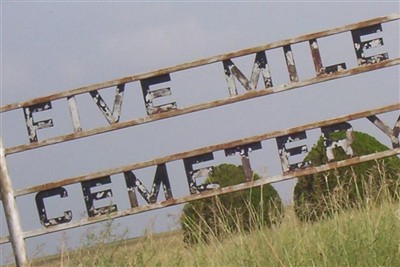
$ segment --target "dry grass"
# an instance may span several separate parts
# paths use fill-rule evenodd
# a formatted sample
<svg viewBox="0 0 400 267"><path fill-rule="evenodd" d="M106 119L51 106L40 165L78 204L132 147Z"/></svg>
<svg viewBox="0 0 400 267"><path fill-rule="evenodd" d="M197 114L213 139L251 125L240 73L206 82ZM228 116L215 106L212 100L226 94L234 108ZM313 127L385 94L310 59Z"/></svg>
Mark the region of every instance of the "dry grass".
<svg viewBox="0 0 400 267"><path fill-rule="evenodd" d="M400 206L398 201L400 187L396 187L396 195L387 193L387 188L383 187L379 190L379 201L367 197L367 201L357 207L342 209L338 206L334 215L327 219L314 222L301 222L296 218L293 207L285 207L285 215L281 224L271 228L257 227L249 231L241 231L226 235L223 239L213 239L209 242L188 246L183 242L182 232L178 231L162 234L147 233L144 237L128 240L112 235L114 227L112 221L105 225L103 230L95 235L87 233L86 240L78 250L72 251L65 250L55 257L49 257L36 260L32 262L32 266L400 266ZM331 201L336 201L337 196L333 196ZM367 186L362 190L370 190Z"/></svg>

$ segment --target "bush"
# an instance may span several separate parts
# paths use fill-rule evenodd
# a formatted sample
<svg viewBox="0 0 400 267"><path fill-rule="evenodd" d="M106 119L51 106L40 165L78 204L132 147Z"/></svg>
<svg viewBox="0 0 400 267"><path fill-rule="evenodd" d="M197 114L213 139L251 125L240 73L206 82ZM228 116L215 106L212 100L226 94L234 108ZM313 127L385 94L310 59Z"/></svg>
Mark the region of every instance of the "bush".
<svg viewBox="0 0 400 267"><path fill-rule="evenodd" d="M183 214L181 218L181 225L184 232L184 239L185 243L192 243L200 241L207 241L215 237L220 238L227 234L244 230L247 231L254 227L266 225L270 226L281 221L282 206L280 198L276 190L269 184L263 186L226 194L201 200L194 201L185 205L183 209ZM219 183L220 187L224 187L245 182L246 180L242 166L237 166L229 164L223 164L214 168L213 173L206 179L205 183ZM260 178L257 174L254 174L252 179L257 180Z"/></svg>
<svg viewBox="0 0 400 267"><path fill-rule="evenodd" d="M396 156L363 163L355 165L325 172L299 177L294 190L294 200L296 216L302 220L317 220L331 215L341 209L362 205L367 201L378 201L382 196L387 197L398 198L400 188L399 184L400 168L400 159ZM372 137L367 134L359 132L354 132L354 141L351 146L356 156L360 156L382 151L388 150L388 148ZM313 148L307 156L304 161L311 161L312 166L318 166L327 163L326 150L321 137L317 144ZM333 150L335 160L342 160L348 158L342 148L338 147ZM331 134L330 139L334 141L345 138L345 132L341 131Z"/></svg>

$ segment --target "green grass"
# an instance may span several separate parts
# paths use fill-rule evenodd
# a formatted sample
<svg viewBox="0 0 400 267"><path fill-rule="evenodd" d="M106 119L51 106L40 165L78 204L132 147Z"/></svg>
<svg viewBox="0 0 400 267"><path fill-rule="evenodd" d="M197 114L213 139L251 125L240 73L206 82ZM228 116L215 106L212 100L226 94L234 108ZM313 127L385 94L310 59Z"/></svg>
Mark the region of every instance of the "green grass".
<svg viewBox="0 0 400 267"><path fill-rule="evenodd" d="M180 231L168 234L156 235L148 234L144 237L139 239L118 241L108 245L99 243L90 249L83 247L75 252L66 252L54 258L43 259L33 262L32 266L84 266L400 266L400 218L396 217L396 211L400 209L399 204L388 201L379 205L370 205L358 210L349 210L338 214L332 218L312 223L304 223L297 220L291 207L286 207L286 215L281 225L276 228L265 228L254 230L248 233L238 233L228 236L222 240L213 240L207 244L203 243L188 247L182 242L182 235Z"/></svg>
<svg viewBox="0 0 400 267"><path fill-rule="evenodd" d="M210 240L189 246L183 242L183 232L179 230L173 232L158 234L146 233L144 237L128 240L124 238L124 234L116 235L120 228L111 221L105 223L100 231L86 233L79 249L72 251L65 249L61 251L60 255L33 260L32 266L181 266L339 266L400 266L400 204L398 200L400 195L400 186L395 187L395 195L389 193L387 183L379 183L383 186L372 192L367 186L372 176L361 189L365 190L359 204L350 207L336 206L332 216L312 222L301 221L296 218L293 207L286 207L282 221L280 225L269 228L259 224L249 230L235 229L234 233L224 233L223 238L211 236ZM340 203L334 200L339 196L334 195L328 199ZM378 179L385 179L383 171Z"/></svg>

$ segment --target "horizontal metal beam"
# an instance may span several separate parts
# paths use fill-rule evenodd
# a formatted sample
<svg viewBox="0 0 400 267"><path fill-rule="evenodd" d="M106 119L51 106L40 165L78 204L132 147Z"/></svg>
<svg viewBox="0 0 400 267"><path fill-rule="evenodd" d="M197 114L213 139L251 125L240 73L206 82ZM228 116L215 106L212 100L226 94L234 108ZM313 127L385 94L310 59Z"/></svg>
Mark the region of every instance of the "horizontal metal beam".
<svg viewBox="0 0 400 267"><path fill-rule="evenodd" d="M284 40L271 43L250 48L238 51L215 56L166 68L154 71L136 75L128 76L88 86L78 88L67 91L46 95L48 96L35 98L27 101L23 101L7 105L0 107L0 112L4 112L41 103L55 100L89 92L92 91L115 86L152 77L175 72L206 65L225 60L248 55L263 51L307 41L314 39L328 36L368 26L400 19L400 14L391 14L393 15L384 16L355 23L322 31L315 32Z"/></svg>
<svg viewBox="0 0 400 267"><path fill-rule="evenodd" d="M345 70L331 74L323 75L301 81L260 90L250 91L241 95L233 96L229 98L191 106L145 117L117 123L93 129L64 135L51 138L28 144L20 145L8 148L5 149L5 154L8 155L54 144L78 139L99 134L121 129L160 120L199 111L217 107L259 97L290 90L302 87L327 81L375 70L400 64L400 58L397 58L370 65L365 65Z"/></svg>
<svg viewBox="0 0 400 267"><path fill-rule="evenodd" d="M157 165L169 162L187 158L207 153L244 145L273 138L312 129L318 128L352 120L363 118L381 113L388 112L400 109L400 105L399 103L372 110L365 111L321 121L310 123L305 125L278 131L275 131L247 138L237 140L229 142L179 153L167 156L144 162L131 164L124 166L84 175L53 182L15 191L15 196L20 196L49 189L76 183L95 179L101 177L108 176L133 170Z"/></svg>
<svg viewBox="0 0 400 267"><path fill-rule="evenodd" d="M315 167L311 167L275 176L262 178L258 180L243 183L235 185L203 192L201 193L168 200L148 205L137 207L115 212L100 216L83 219L75 222L57 225L47 228L28 231L24 233L24 238L28 238L50 233L61 231L112 219L123 217L131 215L181 204L192 201L207 198L214 196L235 192L255 187L291 179L298 177L317 173L348 166L364 162L375 160L400 154L400 147L382 152L378 152L373 154L356 157ZM8 237L2 237L0 240L0 244L10 241Z"/></svg>

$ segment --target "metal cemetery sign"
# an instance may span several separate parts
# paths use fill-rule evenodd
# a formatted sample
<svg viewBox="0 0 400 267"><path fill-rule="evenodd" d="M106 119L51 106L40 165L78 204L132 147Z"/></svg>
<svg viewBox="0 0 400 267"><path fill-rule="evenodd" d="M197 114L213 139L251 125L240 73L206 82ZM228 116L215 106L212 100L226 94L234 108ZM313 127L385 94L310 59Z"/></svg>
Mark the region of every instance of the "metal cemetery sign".
<svg viewBox="0 0 400 267"><path fill-rule="evenodd" d="M370 38L370 34L379 35L383 30L382 24L400 19L399 13L324 31L312 33L294 38L179 65L151 72L127 77L3 106L0 109L2 113L15 110L22 112L27 131L27 143L5 148L1 141L1 196L8 225L10 236L0 238L1 243L12 242L17 264L23 267L27 262L24 239L32 237L138 213L183 203L194 200L240 190L345 166L400 154L399 136L400 126L400 116L395 125L387 125L376 116L388 112L397 112L400 108L399 100L390 105L287 129L263 133L259 135L166 156L143 162L128 165L15 190L12 187L6 164L6 156L59 143L95 135L237 102L340 78L398 65L400 58L390 58L388 53L368 55L371 48L384 46L383 37ZM153 89L171 81L171 73L208 65L209 64L220 64L221 78L225 76L229 97L186 107L179 107L176 102L156 105L154 99L173 96L171 88ZM353 140L351 120L368 119L381 130L391 141L393 149L359 157L354 155L351 146ZM215 151L224 151L226 157L240 156L248 182L223 188L213 184L206 185L200 184L198 179L207 175L211 170ZM318 39L345 32L350 32L356 60L356 67L348 69L344 62L325 67L322 62ZM250 160L252 151L262 149L262 141L275 139L283 174L253 181ZM68 198L68 185L80 184L83 194L82 201L86 207L88 217L78 220L71 210L60 207L64 215L50 219L46 210L45 199L52 197ZM320 166L315 166L295 160L295 156L307 153L309 149L303 141L307 139L307 131L318 128L326 141L327 156L331 163ZM70 133L44 139L40 138L41 129L53 127L53 120L50 116L54 101L64 101L68 103L71 121L73 126ZM120 122L121 108L128 99L124 99L124 91L127 83L140 83L143 95L143 103L147 115ZM38 215L42 228L26 231L21 228L15 199L28 194L36 203ZM108 123L95 129L87 129L80 119L80 113L86 111L75 102L82 94L89 94ZM124 177L130 208L121 211L116 204L99 206L97 201L110 198L114 195L111 189L95 189L99 186L107 187L118 173ZM315 69L314 77L304 80L299 79L292 46L298 43L308 43ZM187 184L190 195L178 198L174 197L168 174L169 162L181 161L187 176L181 181ZM274 84L274 78L268 64L268 54L271 49L281 49L284 54L284 59L290 83L285 84ZM248 78L235 64L235 58L254 54L253 70ZM151 189L146 188L135 170L156 166ZM331 150L339 145L351 158L341 161L336 161ZM102 97L100 90L115 90L113 107L109 106ZM329 143L330 133L345 129L348 138ZM35 115L46 110L48 118L41 120L35 119ZM138 205L137 192L146 201L147 205ZM199 168L195 166L201 162L209 163L207 167ZM163 200L159 196L161 187L164 194ZM258 88L260 79L263 86Z"/></svg>

